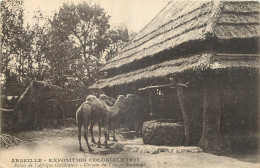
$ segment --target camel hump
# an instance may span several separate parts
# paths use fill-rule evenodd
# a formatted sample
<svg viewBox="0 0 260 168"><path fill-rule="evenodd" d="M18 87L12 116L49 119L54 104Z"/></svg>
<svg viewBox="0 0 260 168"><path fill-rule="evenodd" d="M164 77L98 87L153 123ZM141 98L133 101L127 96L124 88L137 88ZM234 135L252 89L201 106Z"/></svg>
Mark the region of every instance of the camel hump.
<svg viewBox="0 0 260 168"><path fill-rule="evenodd" d="M104 101L107 105L112 106L115 104L116 100L115 99L104 94L101 94L99 98L100 100Z"/></svg>
<svg viewBox="0 0 260 168"><path fill-rule="evenodd" d="M86 99L86 101L96 101L97 99L98 98L94 95L88 95Z"/></svg>
<svg viewBox="0 0 260 168"><path fill-rule="evenodd" d="M97 97L93 95L89 95L86 99L86 102L93 107L94 106L98 107L102 107L103 109L104 103L105 102L100 101Z"/></svg>
<svg viewBox="0 0 260 168"><path fill-rule="evenodd" d="M91 103L94 104L100 104L100 102L96 96L94 95L88 95L86 99L86 101Z"/></svg>

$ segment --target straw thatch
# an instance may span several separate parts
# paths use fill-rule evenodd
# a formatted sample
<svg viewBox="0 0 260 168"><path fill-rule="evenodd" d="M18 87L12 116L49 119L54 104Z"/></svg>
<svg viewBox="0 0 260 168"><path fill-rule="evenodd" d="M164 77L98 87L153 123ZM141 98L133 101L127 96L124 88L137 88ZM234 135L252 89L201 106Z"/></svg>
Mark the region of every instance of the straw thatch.
<svg viewBox="0 0 260 168"><path fill-rule="evenodd" d="M101 89L105 87L120 86L118 85L129 84L137 81L141 81L145 80L150 79L162 78L168 75L190 71L199 70L204 70L208 68L212 69L235 68L239 67L256 68L260 68L260 57L257 55L250 55L228 54L209 54L200 54L192 56L186 58L182 58L175 60L165 61L165 62L150 66L146 68L123 74L118 75L110 78L100 80L95 84L90 87L90 89L95 88L99 88Z"/></svg>
<svg viewBox="0 0 260 168"><path fill-rule="evenodd" d="M1 147L2 148L9 148L19 144L21 141L22 143L22 140L14 136L6 134L1 133L0 135Z"/></svg>
<svg viewBox="0 0 260 168"><path fill-rule="evenodd" d="M150 66L146 68L124 74L118 75L111 78L99 80L96 84L93 85L89 88L100 88L109 87L117 85L127 84L138 81L139 80L144 80L152 78L159 78L175 73L179 73L190 70L203 69L205 69L209 67L211 54L199 54L201 55L196 55L191 57L178 59L176 60L166 61L162 63Z"/></svg>
<svg viewBox="0 0 260 168"><path fill-rule="evenodd" d="M207 49L207 43L213 39L217 40L222 45L228 44L233 40L238 40L242 41L255 39L259 39L259 2L255 1L171 1L163 10L128 44L113 58L101 69L102 71L115 72L114 76L108 75L108 79L102 79L89 88L101 88L115 86L132 83L137 81L164 77L168 75L189 71L200 70L204 70L208 68L215 69L237 67L259 68L259 56L239 56L239 54L232 55L214 54L214 51ZM178 54L182 49L185 53Z"/></svg>
<svg viewBox="0 0 260 168"><path fill-rule="evenodd" d="M242 1L240 2L236 1L232 2L216 1L173 1L168 4L140 33L113 58L102 68L103 71L120 67L124 65L130 64L146 57L150 57L167 49L173 49L181 44L190 41L200 41L205 40L209 37L215 37L218 39L222 40L258 37L260 28L259 23L259 2L255 1Z"/></svg>
<svg viewBox="0 0 260 168"><path fill-rule="evenodd" d="M217 54L213 57L211 58L211 62L209 68L212 69L216 69L233 68L260 68L260 59L259 55L249 54L246 55L242 54Z"/></svg>

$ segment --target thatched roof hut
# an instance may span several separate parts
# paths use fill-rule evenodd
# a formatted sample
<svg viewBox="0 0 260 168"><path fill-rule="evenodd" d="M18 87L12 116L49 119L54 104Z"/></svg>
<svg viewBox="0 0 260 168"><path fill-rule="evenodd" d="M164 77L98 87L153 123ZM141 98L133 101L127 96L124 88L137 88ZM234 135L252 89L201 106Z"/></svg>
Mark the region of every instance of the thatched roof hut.
<svg viewBox="0 0 260 168"><path fill-rule="evenodd" d="M258 51L258 45L260 25L259 24L259 2L255 1L174 1L168 4L147 26L142 29L139 34L100 70L107 72L107 76L100 80L89 88L102 88L122 85L132 83L137 81L158 78L177 73L181 73L186 71L200 69L214 69L234 67L259 67L259 57L254 56ZM215 53L233 53L231 54L217 54ZM249 55L240 55L249 53Z"/></svg>
<svg viewBox="0 0 260 168"><path fill-rule="evenodd" d="M150 85L156 86L171 84L178 91L171 98L179 101L178 107L170 108L176 110L177 108L181 110L183 117L185 129L185 141L189 143L189 138L195 137L188 134L200 130L202 131L197 134L201 136L199 144L203 149L209 149L217 150L221 148L222 142L221 132L230 132L238 130L247 126L247 130L257 130L258 94L259 61L260 57L259 50L260 25L259 12L259 1L173 1L168 3L150 23L140 31L140 33L100 70L104 72L104 77L91 86L90 89L102 89L106 91L129 92L137 91L141 87L146 87ZM186 82L194 83L187 89L183 89L180 84ZM157 93L157 102L171 99L165 96L162 100L161 95ZM149 93L150 105L152 114L152 96L150 91ZM173 93L167 89L164 93ZM172 100L169 104L174 104ZM232 131L230 127L235 127ZM204 110L200 110L202 106Z"/></svg>

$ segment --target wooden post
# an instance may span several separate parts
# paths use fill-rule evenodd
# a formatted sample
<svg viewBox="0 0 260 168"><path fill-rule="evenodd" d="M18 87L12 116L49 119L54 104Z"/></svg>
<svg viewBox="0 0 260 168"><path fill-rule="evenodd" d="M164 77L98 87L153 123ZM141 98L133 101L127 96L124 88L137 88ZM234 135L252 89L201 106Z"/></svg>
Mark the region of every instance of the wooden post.
<svg viewBox="0 0 260 168"><path fill-rule="evenodd" d="M205 82L204 87L204 94L203 115L203 131L202 136L200 140L199 145L202 149L206 151L217 152L217 153L221 151L222 144L221 139L220 126L220 122L221 108L220 110L221 104L221 89L219 86L219 82L221 82L217 80L216 79L214 83L209 77ZM210 77L213 74L209 74Z"/></svg>
<svg viewBox="0 0 260 168"><path fill-rule="evenodd" d="M152 92L149 88L148 90L149 98L150 112L150 117L153 119L155 115L153 111L153 107L152 96Z"/></svg>
<svg viewBox="0 0 260 168"><path fill-rule="evenodd" d="M179 86L173 78L170 78L171 82L177 90L178 96L178 98L180 105L183 117L184 123L184 127L185 141L185 145L189 145L190 143L190 133L189 131L190 127L189 118L187 114L187 109L185 104L185 100L183 90L183 86ZM181 82L180 80L179 82Z"/></svg>

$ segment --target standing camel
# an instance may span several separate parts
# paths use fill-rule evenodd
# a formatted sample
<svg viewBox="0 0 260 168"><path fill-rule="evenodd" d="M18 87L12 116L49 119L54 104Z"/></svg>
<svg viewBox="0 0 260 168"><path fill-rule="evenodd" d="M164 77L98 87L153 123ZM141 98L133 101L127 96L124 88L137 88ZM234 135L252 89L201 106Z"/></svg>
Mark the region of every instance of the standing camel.
<svg viewBox="0 0 260 168"><path fill-rule="evenodd" d="M109 127L108 139L109 141L109 136L110 132L112 133L113 137L113 141L117 141L116 138L115 134L115 130L117 122L118 116L114 116L116 117L110 118ZM115 99L104 94L101 94L99 98L100 99L104 101L108 106L112 106L114 105L116 101ZM92 142L95 143L95 141L92 133ZM93 126L89 128L92 129L93 132Z"/></svg>
<svg viewBox="0 0 260 168"><path fill-rule="evenodd" d="M115 103L113 107L109 107L104 101L100 100L93 95L89 95L86 99L86 100L79 108L76 112L76 119L78 127L79 151L83 151L83 149L81 145L81 130L82 124L84 127L84 133L83 135L88 147L89 152L93 151L90 147L88 140L88 129L89 125L94 126L95 123L98 123L99 137L98 144L98 148L102 147L101 146L100 138L101 136L101 130L102 120L104 124L104 128L105 142L104 141L105 148L109 148L108 144L107 143L108 128L109 122L110 117L113 117L118 114L119 111L122 106L124 106L125 102L125 98L123 95L119 95L118 98ZM93 131L90 131L92 135L93 135ZM92 130L94 129L89 129Z"/></svg>
<svg viewBox="0 0 260 168"><path fill-rule="evenodd" d="M115 116L110 118L109 125L109 134L111 132L113 136L113 141L118 141L116 140L115 131L116 127L118 123L119 117L120 116L116 115ZM122 108L121 108L118 114L124 114L129 112L130 106L132 106L133 99L133 95L131 94L127 94L125 104L126 105ZM104 101L108 106L113 106L116 100L115 99L104 94L101 94L99 98L99 99ZM90 132L93 131L93 126L95 125L91 125L90 128ZM92 133L92 142L95 143L95 141ZM109 135L108 136L108 141L109 139Z"/></svg>

